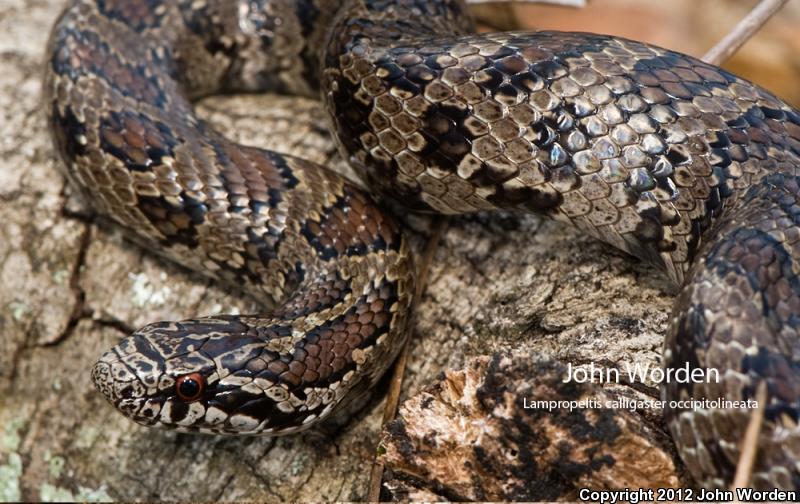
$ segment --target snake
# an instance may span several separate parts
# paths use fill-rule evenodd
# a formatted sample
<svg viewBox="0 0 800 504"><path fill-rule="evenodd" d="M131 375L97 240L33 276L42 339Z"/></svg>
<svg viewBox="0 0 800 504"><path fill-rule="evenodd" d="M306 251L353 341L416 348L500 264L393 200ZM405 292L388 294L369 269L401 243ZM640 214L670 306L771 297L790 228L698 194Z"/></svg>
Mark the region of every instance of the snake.
<svg viewBox="0 0 800 504"><path fill-rule="evenodd" d="M800 488L800 198L800 112L765 90L712 64L657 46L613 36L554 31L478 33L463 0L70 0L51 31L43 89L50 131L69 180L99 212L127 229L145 248L244 292L264 306L260 314L220 315L148 324L102 355L91 370L97 389L119 412L144 425L218 434L286 435L318 425L377 383L408 339L415 286L414 262L400 224L383 203L391 199L412 211L457 214L497 210L537 213L568 224L665 272L679 288L664 344L664 369L719 370L719 382L667 382L663 387L666 425L692 478L701 485L724 488L733 480L751 413L748 409L680 406L685 399L753 400L759 387L767 389L750 483L761 488ZM369 189L369 193L328 169L299 158L232 142L194 114L192 102L210 94L267 91L322 97L339 151Z"/></svg>

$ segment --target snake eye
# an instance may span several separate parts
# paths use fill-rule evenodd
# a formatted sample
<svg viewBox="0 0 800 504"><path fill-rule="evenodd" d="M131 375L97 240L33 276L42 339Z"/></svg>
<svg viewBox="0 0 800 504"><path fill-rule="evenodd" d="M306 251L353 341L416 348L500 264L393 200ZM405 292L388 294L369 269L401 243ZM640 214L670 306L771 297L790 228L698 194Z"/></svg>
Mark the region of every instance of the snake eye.
<svg viewBox="0 0 800 504"><path fill-rule="evenodd" d="M203 377L198 373L191 373L179 377L176 381L176 393L181 400L188 402L192 402L198 399L201 395L204 389L205 383Z"/></svg>

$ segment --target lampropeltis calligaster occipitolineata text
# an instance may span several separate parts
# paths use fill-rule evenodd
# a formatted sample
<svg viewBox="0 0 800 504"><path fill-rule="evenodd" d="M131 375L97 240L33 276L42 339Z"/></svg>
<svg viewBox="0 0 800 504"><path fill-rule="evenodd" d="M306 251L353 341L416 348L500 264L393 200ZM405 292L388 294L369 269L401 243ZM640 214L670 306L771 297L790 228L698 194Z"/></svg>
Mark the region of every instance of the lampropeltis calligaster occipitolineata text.
<svg viewBox="0 0 800 504"><path fill-rule="evenodd" d="M768 397L753 481L759 487L800 488L800 366L800 204L800 113L759 87L691 57L630 40L591 34L550 32L477 34L461 0L174 0L72 0L55 26L49 45L45 90L52 132L72 180L102 212L136 233L140 240L186 266L241 287L275 309L253 316L221 316L147 325L102 356L92 371L97 387L120 411L140 423L203 432L281 434L302 430L324 419L347 397L372 385L385 371L405 341L414 286L413 264L397 224L362 192L329 170L290 156L232 143L194 115L190 101L210 93L270 90L303 94L322 93L341 151L373 190L415 209L451 213L513 208L545 214L665 269L681 287L664 351L665 367L719 368L721 384L667 384L665 398L751 399L759 382L767 381ZM667 408L667 420L682 457L698 483L723 487L732 479L749 410L677 410Z"/></svg>

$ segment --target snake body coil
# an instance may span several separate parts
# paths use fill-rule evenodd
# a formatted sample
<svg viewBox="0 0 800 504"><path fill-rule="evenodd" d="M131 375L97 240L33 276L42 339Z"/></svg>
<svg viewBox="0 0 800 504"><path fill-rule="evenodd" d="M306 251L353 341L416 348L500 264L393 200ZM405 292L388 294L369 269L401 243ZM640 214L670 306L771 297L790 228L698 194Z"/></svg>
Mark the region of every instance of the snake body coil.
<svg viewBox="0 0 800 504"><path fill-rule="evenodd" d="M231 143L194 115L189 100L220 91L274 90L310 94L320 87L343 154L377 192L417 209L458 214L500 208L539 212L569 223L610 244L660 266L682 286L665 346L665 367L718 368L721 383L669 383L665 399L749 399L764 381L769 395L752 482L759 488L800 488L800 334L800 178L800 113L757 86L691 57L630 40L590 34L543 32L476 35L460 0L242 0L236 1L72 0L51 35L45 89L52 131L70 176L98 208L174 260L245 289L274 309L262 315L215 317L147 325L102 356L92 372L99 390L122 412L140 423L216 433L282 434L302 430L327 417L343 400L372 385L387 368L405 340L414 281L410 256L397 225L364 194L328 170L289 156ZM674 409L666 410L670 429L689 470L698 482L720 487L731 481L750 412L730 409Z"/></svg>

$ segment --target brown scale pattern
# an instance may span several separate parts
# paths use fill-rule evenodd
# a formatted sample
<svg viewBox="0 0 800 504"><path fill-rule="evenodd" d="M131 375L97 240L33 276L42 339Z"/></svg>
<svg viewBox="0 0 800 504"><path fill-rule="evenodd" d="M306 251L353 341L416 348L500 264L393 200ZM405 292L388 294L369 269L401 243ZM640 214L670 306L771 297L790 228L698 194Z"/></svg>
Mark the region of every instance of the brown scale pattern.
<svg viewBox="0 0 800 504"><path fill-rule="evenodd" d="M373 246L379 248L396 246L397 227L390 221L385 219L380 212L375 211L369 207L365 195L359 192L346 191L344 195L327 208L325 217L318 220L310 220L302 231L309 241L323 257L360 254L368 248Z"/></svg>
<svg viewBox="0 0 800 504"><path fill-rule="evenodd" d="M334 306L338 300L342 298L350 291L348 283L339 276L337 272L329 272L327 275L309 287L303 297L295 298L283 305L280 309L275 312L276 317L293 318L321 311L326 308Z"/></svg>
<svg viewBox="0 0 800 504"><path fill-rule="evenodd" d="M345 314L320 330L296 350L295 357L296 369L290 369L297 384L307 368L317 374L319 379L328 380L331 376L341 372L352 360L354 350L362 348L365 342L373 338L376 332L385 328L392 315L387 309L394 295L390 286L386 285L372 293Z"/></svg>
<svg viewBox="0 0 800 504"><path fill-rule="evenodd" d="M681 287L665 349L666 367L718 368L723 381L711 384L668 384L665 399L752 399L757 384L766 381L769 399L752 481L758 487L800 488L800 349L799 223L800 113L759 87L691 57L635 41L592 34L543 32L475 35L462 0L316 0L313 19L334 21L314 66L311 46L299 41L303 29L318 43L327 28L297 17L309 12L307 0L281 8L261 3L139 1L130 3L73 0L52 32L46 89L55 140L73 177L99 208L151 242L160 242L173 259L240 286L279 309L257 317L222 317L149 325L103 356L93 370L97 386L121 411L142 423L213 432L284 433L304 429L325 417L354 389L374 384L404 341L413 284L411 262L397 226L361 193L336 176L301 160L230 143L194 117L187 98L228 89L312 89L299 75L318 76L341 150L374 190L419 210L458 214L499 208L541 212L662 267ZM742 410L666 408L670 429L690 472L703 486L729 486L748 414ZM195 371L204 377L203 396L192 403L181 400L174 380Z"/></svg>

